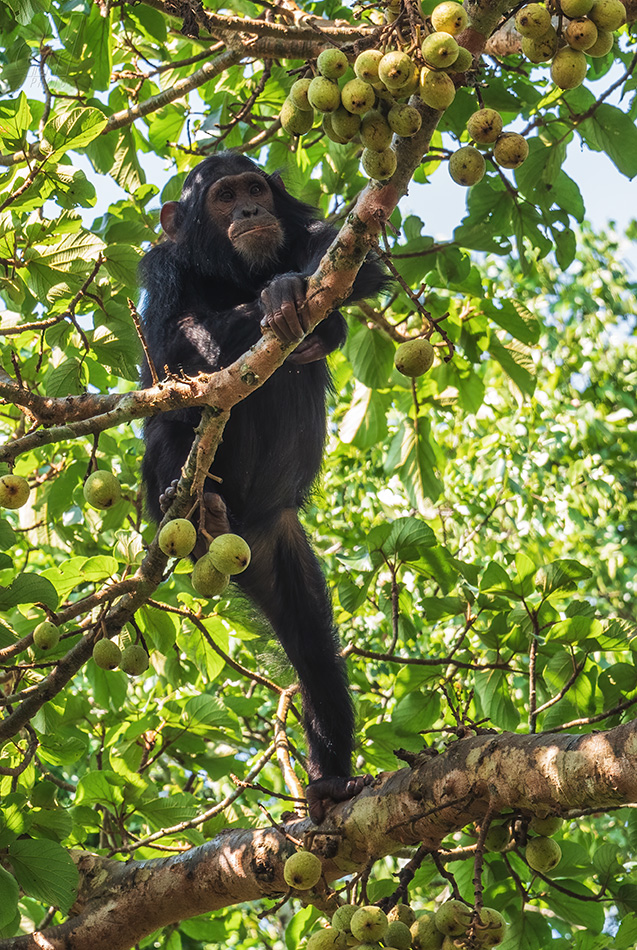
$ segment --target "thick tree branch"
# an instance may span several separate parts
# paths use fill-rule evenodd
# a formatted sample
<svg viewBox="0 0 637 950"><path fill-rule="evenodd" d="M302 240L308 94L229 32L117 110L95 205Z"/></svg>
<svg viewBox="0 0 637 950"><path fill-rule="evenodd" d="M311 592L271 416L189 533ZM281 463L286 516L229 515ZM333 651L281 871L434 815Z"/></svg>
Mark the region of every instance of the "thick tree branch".
<svg viewBox="0 0 637 950"><path fill-rule="evenodd" d="M291 852L290 838L303 840L322 859L325 881L331 881L409 846L423 845L436 851L445 837L469 824L509 809L524 816L557 812L573 814L591 808L599 811L637 801L637 722L633 722L593 735L488 735L455 740L441 756L430 752L415 756L412 767L382 775L355 799L335 807L318 829L307 820L291 821L277 829L230 830L178 857L121 863L79 851L75 855L82 881L73 919L45 931L0 941L0 950L85 950L124 950L158 928L204 913L258 898L277 898L288 892L283 879L283 862ZM326 902L325 892L305 893L306 899Z"/></svg>

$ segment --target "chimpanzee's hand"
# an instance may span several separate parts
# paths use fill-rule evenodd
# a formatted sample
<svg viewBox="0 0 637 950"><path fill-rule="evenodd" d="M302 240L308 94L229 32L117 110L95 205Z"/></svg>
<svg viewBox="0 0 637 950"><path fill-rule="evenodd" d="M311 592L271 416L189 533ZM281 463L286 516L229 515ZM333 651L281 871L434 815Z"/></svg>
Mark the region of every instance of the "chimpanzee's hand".
<svg viewBox="0 0 637 950"><path fill-rule="evenodd" d="M179 479L174 479L171 483L159 497L159 503L162 514L166 514L173 502L176 496Z"/></svg>
<svg viewBox="0 0 637 950"><path fill-rule="evenodd" d="M282 344L289 344L298 340L306 333L309 323L309 310L307 306L305 282L299 275L287 274L276 278L267 285L261 293L260 303L263 316L261 322L262 329L271 329Z"/></svg>

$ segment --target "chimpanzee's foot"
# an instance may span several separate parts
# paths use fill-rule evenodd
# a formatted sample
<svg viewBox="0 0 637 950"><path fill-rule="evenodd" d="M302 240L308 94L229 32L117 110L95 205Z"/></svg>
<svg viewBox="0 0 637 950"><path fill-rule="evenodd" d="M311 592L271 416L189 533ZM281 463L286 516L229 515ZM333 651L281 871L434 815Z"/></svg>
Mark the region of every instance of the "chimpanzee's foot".
<svg viewBox="0 0 637 950"><path fill-rule="evenodd" d="M354 797L373 781L373 776L368 774L358 776L346 777L329 777L318 779L310 783L306 789L306 797L310 817L316 825L322 822L330 802L335 803L344 801Z"/></svg>
<svg viewBox="0 0 637 950"><path fill-rule="evenodd" d="M171 483L159 497L159 503L162 514L167 512L175 498L179 479L174 479Z"/></svg>
<svg viewBox="0 0 637 950"><path fill-rule="evenodd" d="M226 504L222 497L217 493L211 492L206 492L203 497L205 508L205 520L206 532L212 537L216 537L222 534L230 533L231 529L228 517Z"/></svg>
<svg viewBox="0 0 637 950"><path fill-rule="evenodd" d="M210 539L231 532L226 506L224 500L218 493L206 492L203 497L205 512L205 535L198 531L198 538L192 556L196 561L207 553Z"/></svg>

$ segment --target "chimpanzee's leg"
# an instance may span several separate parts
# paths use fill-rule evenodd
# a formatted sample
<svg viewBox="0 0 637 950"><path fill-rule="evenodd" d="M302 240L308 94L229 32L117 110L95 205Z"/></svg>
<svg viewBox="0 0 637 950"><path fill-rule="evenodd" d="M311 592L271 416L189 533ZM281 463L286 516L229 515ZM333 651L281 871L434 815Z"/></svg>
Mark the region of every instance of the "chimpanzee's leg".
<svg viewBox="0 0 637 950"><path fill-rule="evenodd" d="M350 780L353 742L354 718L344 663L340 655L329 595L318 561L299 522L296 509L286 509L257 525L243 525L240 532L251 546L252 558L249 569L234 578L269 620L298 675L302 694L304 724L308 746L308 772L313 793L307 800L314 799L313 819L321 820L323 813L321 798L340 800L353 796L370 780L366 777Z"/></svg>

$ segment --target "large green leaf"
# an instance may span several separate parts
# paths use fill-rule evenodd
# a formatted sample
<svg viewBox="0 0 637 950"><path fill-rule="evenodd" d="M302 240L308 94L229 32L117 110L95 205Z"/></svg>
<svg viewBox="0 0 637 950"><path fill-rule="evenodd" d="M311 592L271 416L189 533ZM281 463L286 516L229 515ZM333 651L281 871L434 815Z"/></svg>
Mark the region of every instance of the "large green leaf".
<svg viewBox="0 0 637 950"><path fill-rule="evenodd" d="M59 906L62 911L66 912L75 899L79 877L77 869L68 852L55 842L44 839L20 839L9 846L9 857L17 880L26 893L42 901L47 905Z"/></svg>
<svg viewBox="0 0 637 950"><path fill-rule="evenodd" d="M108 121L100 110L89 107L71 107L67 111L63 110L55 113L47 123L43 131L43 138L48 147L49 157L54 153L61 154L70 150L76 150L88 144L102 132Z"/></svg>

